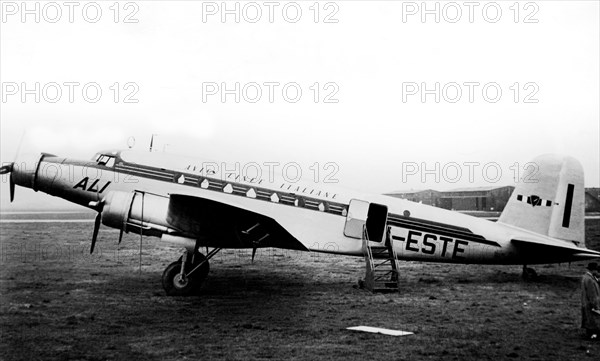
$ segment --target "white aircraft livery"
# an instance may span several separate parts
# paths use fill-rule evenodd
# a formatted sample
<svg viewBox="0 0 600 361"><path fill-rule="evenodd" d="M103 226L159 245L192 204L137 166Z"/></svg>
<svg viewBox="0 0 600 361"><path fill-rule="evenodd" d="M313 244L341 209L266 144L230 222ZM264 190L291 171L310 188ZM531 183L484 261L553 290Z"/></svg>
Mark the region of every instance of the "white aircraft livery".
<svg viewBox="0 0 600 361"><path fill-rule="evenodd" d="M195 292L207 277L209 270L209 259L222 249L271 247L357 256L364 256L365 244L376 246L386 244L395 260L481 264L511 264L524 265L578 261L600 257L600 253L585 248L583 171L579 162L568 156L544 155L532 160L538 167L535 181L521 182L515 189L497 222L387 196L342 190L301 183L294 183L224 171L217 163L163 153L116 150L97 153L91 161L70 159L44 153L31 160L23 158L2 167L0 174L10 173L10 197L12 202L16 185L47 193L97 211L90 252L94 250L100 224L121 230L120 240L124 232L135 232L178 245L185 249L181 258L168 266L163 273L163 286L168 295L186 295ZM204 247L213 249L205 255L198 251Z"/></svg>

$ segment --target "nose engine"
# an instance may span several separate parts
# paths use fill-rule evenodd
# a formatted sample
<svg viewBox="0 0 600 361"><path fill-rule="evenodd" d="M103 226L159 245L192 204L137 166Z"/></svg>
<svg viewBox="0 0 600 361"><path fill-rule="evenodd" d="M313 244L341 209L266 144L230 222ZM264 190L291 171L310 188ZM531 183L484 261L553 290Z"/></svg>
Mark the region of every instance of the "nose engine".
<svg viewBox="0 0 600 361"><path fill-rule="evenodd" d="M55 155L45 153L39 154L41 155L22 156L18 158L13 162L5 165L0 168L0 174L9 174L10 201L14 201L15 189L15 185L33 189L37 192L37 179L40 163L47 157L55 157Z"/></svg>

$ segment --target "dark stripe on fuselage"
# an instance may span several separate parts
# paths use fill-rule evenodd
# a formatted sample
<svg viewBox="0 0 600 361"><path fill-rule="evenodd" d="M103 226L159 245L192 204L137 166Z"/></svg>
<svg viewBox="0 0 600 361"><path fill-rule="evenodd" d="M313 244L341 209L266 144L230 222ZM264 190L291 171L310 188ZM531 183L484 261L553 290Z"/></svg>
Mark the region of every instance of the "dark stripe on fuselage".
<svg viewBox="0 0 600 361"><path fill-rule="evenodd" d="M246 197L247 192L253 189L256 195L254 199L287 205L291 206L295 206L296 200L304 200L304 204L303 208L314 210L318 210L319 204L324 204L324 212L337 215L343 216L344 210L347 210L347 205L320 199L308 197L291 193L279 192L271 189L244 184L181 172L138 165L133 166L128 164L119 162L115 167L115 171L127 173L145 178L160 180L172 179L172 183L178 183L177 179L183 175L185 179L183 185L229 194ZM271 198L274 193L277 194L278 202L272 202ZM231 193L224 192L224 190L227 185L231 185ZM203 181L209 182L206 188L202 186ZM301 207L300 202L298 207Z"/></svg>
<svg viewBox="0 0 600 361"><path fill-rule="evenodd" d="M484 244L500 247L500 246L497 242L488 240L483 236L475 234L467 228L446 224L428 220L411 217L409 217L393 214L388 214L388 225L397 227L445 236L474 242Z"/></svg>
<svg viewBox="0 0 600 361"><path fill-rule="evenodd" d="M109 167L100 165L92 161L78 161L68 160L68 164L71 165L97 169L100 171L107 171L120 173L147 179L173 183L232 195L247 197L247 192L253 189L256 195L254 199L287 205L295 207L298 202L298 207L312 210L319 211L319 205L323 204L323 212L341 216L345 216L349 205L322 199L309 197L293 193L281 192L267 188L260 187L229 181L183 172L125 162L120 156L116 156L115 167ZM278 202L273 202L271 199L274 193L277 194ZM224 191L227 185L231 186L231 192ZM183 183L180 182L181 176L184 177ZM44 160L53 163L51 160ZM60 163L63 163L63 158Z"/></svg>

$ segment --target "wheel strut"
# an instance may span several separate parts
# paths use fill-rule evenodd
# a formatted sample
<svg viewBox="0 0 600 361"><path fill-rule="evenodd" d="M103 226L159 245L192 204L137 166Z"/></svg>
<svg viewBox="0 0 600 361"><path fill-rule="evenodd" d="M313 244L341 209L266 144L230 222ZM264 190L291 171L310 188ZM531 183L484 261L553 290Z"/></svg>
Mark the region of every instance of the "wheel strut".
<svg viewBox="0 0 600 361"><path fill-rule="evenodd" d="M185 272L185 264L187 263L187 259L188 251L186 250L185 249L182 255L182 259L179 277L181 278L179 279L185 280L186 275Z"/></svg>
<svg viewBox="0 0 600 361"><path fill-rule="evenodd" d="M194 255L190 255L188 250L184 251L180 259L170 264L163 273L162 280L163 287L168 295L173 296L183 296L190 295L198 290L206 278L209 272L209 264L208 260L219 252L222 248L217 248L209 252L206 257L201 253L194 251Z"/></svg>
<svg viewBox="0 0 600 361"><path fill-rule="evenodd" d="M183 274L184 270L184 265L187 255L187 251L185 251L182 257L183 257L182 267L181 268L183 276L188 277L204 264L207 263L213 257L218 253L220 252L222 248L214 248L213 250L208 253L206 255L204 260L194 267L191 271L186 274Z"/></svg>

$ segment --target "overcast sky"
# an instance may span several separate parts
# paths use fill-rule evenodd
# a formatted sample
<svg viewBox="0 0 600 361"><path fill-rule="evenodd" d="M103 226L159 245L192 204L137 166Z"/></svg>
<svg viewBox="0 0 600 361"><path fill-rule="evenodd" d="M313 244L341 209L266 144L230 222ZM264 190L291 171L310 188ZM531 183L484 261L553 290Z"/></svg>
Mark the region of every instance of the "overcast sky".
<svg viewBox="0 0 600 361"><path fill-rule="evenodd" d="M72 5L29 1L25 10L19 2L2 1L0 32L0 77L2 96L0 107L0 156L3 163L12 161L23 133L22 153L45 151L69 157L88 158L100 149L127 147L127 138L134 137L136 149L147 149L151 134L157 134L155 149L219 160L246 162L298 162L307 178L312 178L311 164L319 163L321 179L334 168L323 169L327 162L335 162L335 177L345 187L380 193L392 190L435 188L441 190L470 186L513 185L515 172L536 156L545 153L565 153L576 157L584 165L586 186L600 185L599 72L599 2L591 1L487 2L428 2L425 10L420 2L366 1L306 2L227 2L227 10L218 2L169 1L105 2L76 2ZM18 189L15 206L45 202L43 198ZM7 208L7 177L3 177L0 207ZM423 174L424 166L440 176Z"/></svg>

